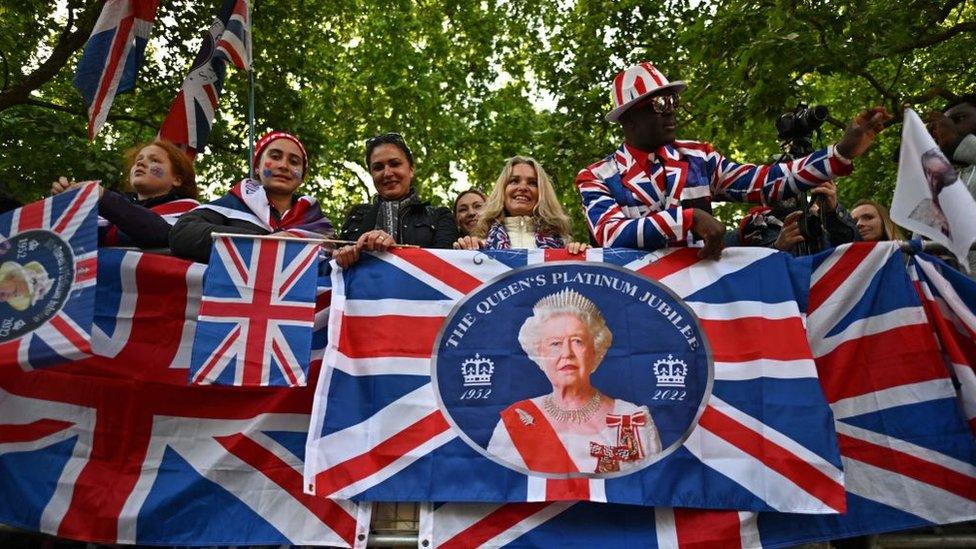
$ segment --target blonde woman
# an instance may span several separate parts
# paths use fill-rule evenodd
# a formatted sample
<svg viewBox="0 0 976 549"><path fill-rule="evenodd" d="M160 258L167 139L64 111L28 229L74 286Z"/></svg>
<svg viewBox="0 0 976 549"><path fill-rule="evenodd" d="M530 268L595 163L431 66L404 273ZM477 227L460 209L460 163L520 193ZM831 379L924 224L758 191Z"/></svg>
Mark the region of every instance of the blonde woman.
<svg viewBox="0 0 976 549"><path fill-rule="evenodd" d="M900 229L891 219L887 208L879 203L864 199L855 203L851 211L851 215L855 221L862 241L904 240L905 239Z"/></svg>
<svg viewBox="0 0 976 549"><path fill-rule="evenodd" d="M516 156L507 160L485 204L481 210L479 222L470 235L458 239L454 244L454 249L524 249L565 248L572 254L584 252L588 247L586 243L572 242L569 235L571 222L559 202L550 179L539 163L531 157Z"/></svg>

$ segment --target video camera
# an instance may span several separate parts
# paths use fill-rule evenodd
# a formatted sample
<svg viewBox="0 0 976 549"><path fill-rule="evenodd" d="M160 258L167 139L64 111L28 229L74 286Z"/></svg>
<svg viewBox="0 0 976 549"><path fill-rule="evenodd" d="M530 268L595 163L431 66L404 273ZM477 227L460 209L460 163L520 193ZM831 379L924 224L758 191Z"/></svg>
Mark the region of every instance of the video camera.
<svg viewBox="0 0 976 549"><path fill-rule="evenodd" d="M775 125L783 152L779 160L781 162L810 154L815 150L812 139L814 132L820 140L820 128L829 115L827 107L819 105L809 106L801 101L792 112L784 113L776 120ZM781 204L774 207L778 215L785 215L792 211L800 210L804 213L798 221L798 226L805 241L805 247L814 249L821 240L824 229L820 216L810 213L810 204L805 194L801 194L795 199L788 200L789 204ZM819 203L820 211L824 209L824 203ZM808 253L815 251L811 249Z"/></svg>
<svg viewBox="0 0 976 549"><path fill-rule="evenodd" d="M783 140L791 140L801 138L808 138L814 131L818 129L827 118L829 113L827 107L817 105L810 107L800 102L793 112L782 114L775 123L779 138Z"/></svg>

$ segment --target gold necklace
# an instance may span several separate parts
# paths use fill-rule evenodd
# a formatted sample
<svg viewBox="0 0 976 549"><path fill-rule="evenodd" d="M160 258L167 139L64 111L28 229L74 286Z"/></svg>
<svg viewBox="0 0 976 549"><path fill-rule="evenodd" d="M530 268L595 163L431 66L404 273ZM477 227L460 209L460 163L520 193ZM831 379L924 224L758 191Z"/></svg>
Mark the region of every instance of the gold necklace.
<svg viewBox="0 0 976 549"><path fill-rule="evenodd" d="M567 410L560 407L554 402L552 395L548 395L543 398L543 406L545 413L558 422L570 422L578 424L584 423L588 421L598 409L601 401L601 396L599 392L596 392L585 405L579 408Z"/></svg>

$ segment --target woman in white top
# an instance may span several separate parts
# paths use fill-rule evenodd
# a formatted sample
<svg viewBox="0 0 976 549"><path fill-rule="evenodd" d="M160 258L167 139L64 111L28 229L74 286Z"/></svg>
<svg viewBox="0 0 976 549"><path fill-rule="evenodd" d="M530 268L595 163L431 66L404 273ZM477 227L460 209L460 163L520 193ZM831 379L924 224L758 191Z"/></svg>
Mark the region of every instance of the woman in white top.
<svg viewBox="0 0 976 549"><path fill-rule="evenodd" d="M517 156L508 159L485 204L481 209L480 220L471 235L460 238L454 244L454 249L520 249L565 248L571 253L580 253L588 247L585 243L572 242L569 235L571 224L569 217L560 205L551 181L546 173L534 158Z"/></svg>

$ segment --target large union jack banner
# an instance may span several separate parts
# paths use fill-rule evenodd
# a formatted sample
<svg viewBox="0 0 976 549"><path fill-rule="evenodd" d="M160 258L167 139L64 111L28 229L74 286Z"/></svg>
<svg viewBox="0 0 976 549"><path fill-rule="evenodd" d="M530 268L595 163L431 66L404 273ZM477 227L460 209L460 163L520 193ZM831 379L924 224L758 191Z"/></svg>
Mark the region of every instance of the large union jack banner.
<svg viewBox="0 0 976 549"><path fill-rule="evenodd" d="M305 386L310 358L320 246L316 243L284 239L262 239L221 236L216 239L205 276L190 371L192 383L252 386Z"/></svg>
<svg viewBox="0 0 976 549"><path fill-rule="evenodd" d="M66 361L85 357L89 353L97 266L97 185L92 183L47 199L29 204L0 216L0 313L0 365L17 365L26 370L46 367Z"/></svg>
<svg viewBox="0 0 976 549"><path fill-rule="evenodd" d="M302 463L312 401L312 388L236 388L188 385L188 362L203 266L173 258L107 249L99 255L98 315L93 349L113 356L97 356L40 371L23 372L14 364L4 363L0 371L0 523L75 539L107 543L172 545L320 544L343 547L363 545L369 521L369 507L303 494ZM329 300L328 283L319 290L321 329Z"/></svg>
<svg viewBox="0 0 976 549"><path fill-rule="evenodd" d="M843 480L830 411L821 391L802 316L809 273L785 256L768 250L727 250L721 262L699 261L694 250L675 249L654 253L590 249L581 268L601 261L658 281L695 313L710 345L714 366L713 386L696 422L673 452L630 475L548 475L506 467L475 448L458 427L458 412L448 421L432 379L432 351L454 336L437 334L458 302L499 275L574 258L559 250L484 252L408 250L366 257L353 269L333 271L333 304L325 362L330 366L320 377L306 455L306 487L321 496L382 501L509 501L584 500L651 505L835 514L845 509ZM659 425L660 445L668 446L668 419L653 408L630 417ZM491 370L483 356L472 353L470 380L476 383ZM639 328L620 327L619 323L639 325L637 316L613 319L614 337ZM526 404L517 418L527 426L537 425L541 416ZM682 316L669 307L655 309L679 326ZM611 346L602 370L621 360ZM674 370L663 370L657 382L671 383ZM657 360L654 367L674 368L675 360ZM516 356L493 360L499 371ZM476 389L461 396L487 394ZM623 301L619 310L631 311Z"/></svg>
<svg viewBox="0 0 976 549"><path fill-rule="evenodd" d="M929 256L913 257L914 283L921 291L920 278L925 278L928 303L918 301L904 266L904 260L895 243L848 245L810 259L814 268L811 280L808 327L824 391L833 409L845 473L847 509L843 514L825 516L661 508L564 502L517 504L478 504L446 503L422 507L420 536L431 545L442 548L481 546L503 547L590 547L605 542L610 531L616 544L645 547L786 547L808 542L971 520L976 516L976 472L972 439L958 411L958 401L941 357L950 358L958 372L959 353L946 343L940 356L932 331L946 337L944 329L965 330L965 323L957 318L971 318L975 309L958 296L974 296L976 284Z"/></svg>

